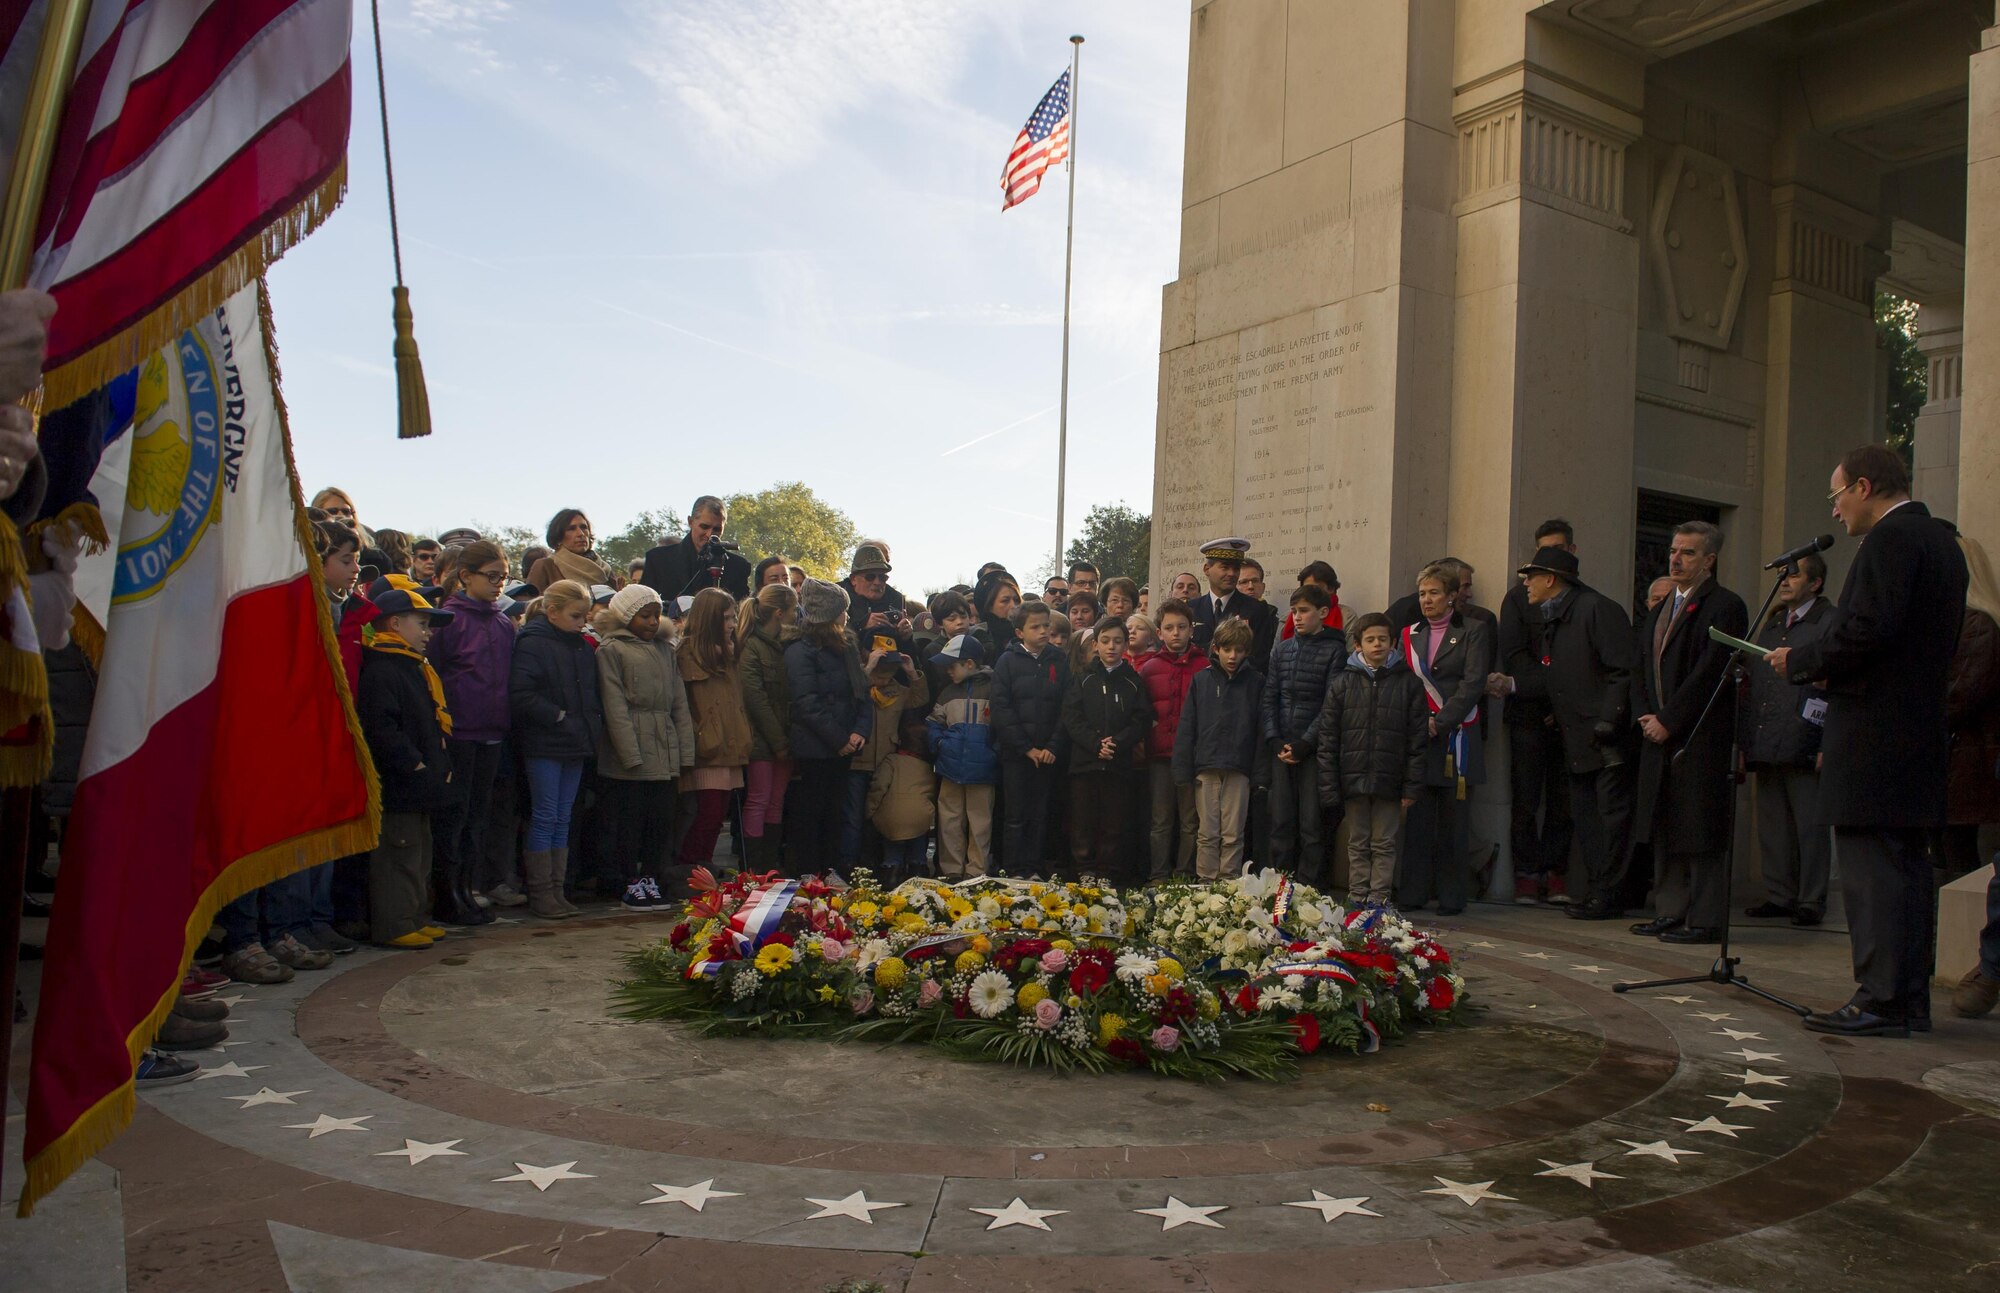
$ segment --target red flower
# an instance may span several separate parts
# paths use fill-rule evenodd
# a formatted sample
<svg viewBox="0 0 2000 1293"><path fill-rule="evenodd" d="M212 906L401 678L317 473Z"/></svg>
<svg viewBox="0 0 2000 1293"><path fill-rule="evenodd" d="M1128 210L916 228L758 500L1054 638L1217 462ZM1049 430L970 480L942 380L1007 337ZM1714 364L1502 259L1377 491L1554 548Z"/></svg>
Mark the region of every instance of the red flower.
<svg viewBox="0 0 2000 1293"><path fill-rule="evenodd" d="M795 936L788 932L781 931L772 934L766 941L767 944L781 944L788 947L796 947Z"/></svg>
<svg viewBox="0 0 2000 1293"><path fill-rule="evenodd" d="M1234 1005L1237 1011L1247 1016L1256 1013L1261 997L1260 989L1253 985L1246 985L1239 990L1234 999Z"/></svg>
<svg viewBox="0 0 2000 1293"><path fill-rule="evenodd" d="M1310 1055L1315 1052L1321 1045L1320 1027L1316 1016L1310 1013L1302 1013L1292 1017L1291 1022L1297 1034L1296 1043L1302 1053Z"/></svg>
<svg viewBox="0 0 2000 1293"><path fill-rule="evenodd" d="M733 941L727 934L719 934L710 939L706 959L717 960L729 960L742 959Z"/></svg>
<svg viewBox="0 0 2000 1293"><path fill-rule="evenodd" d="M1425 987L1424 992L1427 1005L1433 1010L1440 1011L1451 1009L1455 1001L1455 990L1448 978L1441 975L1432 979Z"/></svg>
<svg viewBox="0 0 2000 1293"><path fill-rule="evenodd" d="M1114 1039L1106 1045L1107 1054L1113 1059L1135 1066L1142 1066L1148 1063L1144 1047L1137 1041L1123 1037Z"/></svg>
<svg viewBox="0 0 2000 1293"><path fill-rule="evenodd" d="M907 962L914 963L933 958L938 955L944 945L939 944L926 947L911 949L903 954L902 959Z"/></svg>
<svg viewBox="0 0 2000 1293"><path fill-rule="evenodd" d="M1110 981L1110 971L1096 959L1079 959L1069 969L1069 983L1072 991L1083 996L1092 995L1102 990Z"/></svg>
<svg viewBox="0 0 2000 1293"><path fill-rule="evenodd" d="M1022 960L1029 957L1038 957L1051 949L1052 944L1049 940L1037 938L1024 938L1013 941L1000 949L993 955L993 962L997 967L1012 972Z"/></svg>
<svg viewBox="0 0 2000 1293"><path fill-rule="evenodd" d="M682 950L691 938L691 930L687 923L683 922L675 925L670 934L670 945L676 950Z"/></svg>
<svg viewBox="0 0 2000 1293"><path fill-rule="evenodd" d="M1178 1025L1183 1020L1197 1017L1198 1011L1195 1001L1185 988L1177 986L1169 990L1159 1014L1161 1023Z"/></svg>

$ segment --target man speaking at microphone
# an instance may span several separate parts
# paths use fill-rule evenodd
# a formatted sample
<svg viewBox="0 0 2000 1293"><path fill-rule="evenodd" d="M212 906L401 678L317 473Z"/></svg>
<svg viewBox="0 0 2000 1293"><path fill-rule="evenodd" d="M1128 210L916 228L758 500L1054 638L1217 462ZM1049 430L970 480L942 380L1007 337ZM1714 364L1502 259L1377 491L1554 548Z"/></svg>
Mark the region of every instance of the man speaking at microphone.
<svg viewBox="0 0 2000 1293"><path fill-rule="evenodd" d="M1910 477L1899 456L1872 444L1847 452L1831 474L1829 504L1849 535L1863 540L1844 583L1835 620L1812 641L1772 651L1766 663L1792 683L1823 683L1828 694L1819 805L1822 820L1833 827L1850 931L1857 993L1841 1008L1808 1016L1807 1029L1843 1035L1904 1037L1930 1028L1929 994L1936 912L1925 834L1945 823L1948 740L1946 717L1947 678L1965 608L1967 569L1952 527L1909 498Z"/></svg>

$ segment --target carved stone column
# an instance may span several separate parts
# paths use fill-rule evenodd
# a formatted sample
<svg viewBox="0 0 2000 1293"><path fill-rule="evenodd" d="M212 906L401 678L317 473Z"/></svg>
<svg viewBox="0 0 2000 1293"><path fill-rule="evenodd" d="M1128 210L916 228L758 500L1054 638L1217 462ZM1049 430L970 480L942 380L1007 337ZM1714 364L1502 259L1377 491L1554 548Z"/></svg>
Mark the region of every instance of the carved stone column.
<svg viewBox="0 0 2000 1293"><path fill-rule="evenodd" d="M1962 374L1962 435L1958 455L1958 520L1962 530L1976 538L1991 553L2000 552L2000 25L1984 31L1982 49L1970 59L1970 110L1968 116L1968 182Z"/></svg>
<svg viewBox="0 0 2000 1293"><path fill-rule="evenodd" d="M1959 509L1959 466L1962 398L1964 386L1964 335L1961 306L1957 303L1935 306L1928 304L1920 306L1918 348L1926 359L1927 399L1916 421L1914 432L1914 496L1938 516L1957 517Z"/></svg>

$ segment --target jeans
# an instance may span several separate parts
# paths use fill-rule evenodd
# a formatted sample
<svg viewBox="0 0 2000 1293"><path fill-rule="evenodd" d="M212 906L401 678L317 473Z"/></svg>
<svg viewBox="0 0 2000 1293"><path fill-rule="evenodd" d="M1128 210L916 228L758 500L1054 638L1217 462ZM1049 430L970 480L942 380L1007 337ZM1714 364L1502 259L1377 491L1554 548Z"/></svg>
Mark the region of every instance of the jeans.
<svg viewBox="0 0 2000 1293"><path fill-rule="evenodd" d="M621 780L605 778L599 782L605 830L609 833L611 860L620 869L619 879L627 885L644 876L659 879L661 864L668 854L679 797L676 782L657 780Z"/></svg>
<svg viewBox="0 0 2000 1293"><path fill-rule="evenodd" d="M1004 754L1001 760L1003 809L1005 820L1001 862L1004 873L1023 876L1044 871L1047 827L1056 775L1054 764L1046 766L1033 763L1024 755Z"/></svg>
<svg viewBox="0 0 2000 1293"><path fill-rule="evenodd" d="M433 850L449 875L459 876L467 889L477 888L487 823L494 810L492 795L499 768L501 747L499 742L449 741L454 783L461 796L455 804L433 814Z"/></svg>
<svg viewBox="0 0 2000 1293"><path fill-rule="evenodd" d="M529 853L569 847L571 815L582 778L585 761L544 758L529 758L524 763L532 804L531 820L526 845Z"/></svg>
<svg viewBox="0 0 2000 1293"><path fill-rule="evenodd" d="M838 857L841 865L849 869L862 863L866 837L873 831L867 820L866 803L873 772L855 770L850 766L847 772L841 807Z"/></svg>
<svg viewBox="0 0 2000 1293"><path fill-rule="evenodd" d="M1324 849L1317 759L1309 753L1296 765L1272 759L1273 781L1269 794L1270 848L1269 864L1315 886L1321 883L1324 861Z"/></svg>
<svg viewBox="0 0 2000 1293"><path fill-rule="evenodd" d="M224 953L233 953L251 944L272 941L287 933L296 933L310 923L310 888L306 873L296 873L245 894L223 907L217 914L217 923L222 928Z"/></svg>
<svg viewBox="0 0 2000 1293"><path fill-rule="evenodd" d="M834 845L839 835L848 774L849 758L799 759L799 784L793 795L789 820L788 869L795 875L824 874L836 861Z"/></svg>
<svg viewBox="0 0 2000 1293"><path fill-rule="evenodd" d="M884 841L883 874L898 880L928 873L928 854L929 834L923 834L908 840L898 841Z"/></svg>

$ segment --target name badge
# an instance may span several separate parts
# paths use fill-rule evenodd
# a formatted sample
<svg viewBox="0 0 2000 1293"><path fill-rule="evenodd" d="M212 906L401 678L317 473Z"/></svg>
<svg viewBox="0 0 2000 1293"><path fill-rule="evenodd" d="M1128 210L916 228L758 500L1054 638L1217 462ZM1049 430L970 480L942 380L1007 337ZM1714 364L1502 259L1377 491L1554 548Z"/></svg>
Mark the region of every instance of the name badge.
<svg viewBox="0 0 2000 1293"><path fill-rule="evenodd" d="M1805 701L1801 714L1803 720L1817 727L1824 727L1828 703L1824 697L1812 697Z"/></svg>

